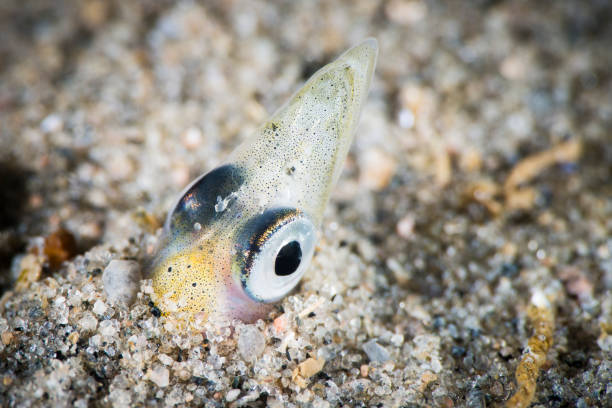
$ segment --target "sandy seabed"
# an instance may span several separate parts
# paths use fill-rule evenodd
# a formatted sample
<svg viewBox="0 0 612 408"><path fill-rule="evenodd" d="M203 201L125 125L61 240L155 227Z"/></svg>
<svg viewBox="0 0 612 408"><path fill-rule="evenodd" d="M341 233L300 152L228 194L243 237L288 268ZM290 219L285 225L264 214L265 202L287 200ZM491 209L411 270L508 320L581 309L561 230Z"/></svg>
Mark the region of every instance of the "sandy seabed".
<svg viewBox="0 0 612 408"><path fill-rule="evenodd" d="M222 1L4 1L0 6L0 406L270 406L275 407L408 406L609 406L612 402L612 27L612 3L605 1L558 1L545 4L517 1ZM186 328L173 315L161 316L148 279L137 279L133 304L114 303L104 290L103 277L110 267L138 274L159 235L159 226L175 197L192 178L215 167L315 70L367 36L377 37L381 49L375 79L350 156L328 209L315 259L300 286L265 319L254 324L203 321Z"/></svg>

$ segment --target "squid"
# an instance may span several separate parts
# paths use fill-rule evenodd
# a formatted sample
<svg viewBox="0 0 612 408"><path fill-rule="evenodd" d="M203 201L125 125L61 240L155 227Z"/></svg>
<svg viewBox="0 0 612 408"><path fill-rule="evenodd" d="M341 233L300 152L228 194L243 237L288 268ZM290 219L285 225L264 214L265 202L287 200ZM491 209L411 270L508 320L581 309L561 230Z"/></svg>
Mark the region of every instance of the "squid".
<svg viewBox="0 0 612 408"><path fill-rule="evenodd" d="M343 53L335 60L319 70L247 140L237 147L224 164L194 180L183 192L166 219L158 247L149 267L158 306L162 312L179 311L190 317L233 319L252 322L265 317L274 305L295 288L308 268L314 253L318 232L330 194L339 177L356 129L363 106L366 100L377 59L378 47L375 39L370 38Z"/></svg>

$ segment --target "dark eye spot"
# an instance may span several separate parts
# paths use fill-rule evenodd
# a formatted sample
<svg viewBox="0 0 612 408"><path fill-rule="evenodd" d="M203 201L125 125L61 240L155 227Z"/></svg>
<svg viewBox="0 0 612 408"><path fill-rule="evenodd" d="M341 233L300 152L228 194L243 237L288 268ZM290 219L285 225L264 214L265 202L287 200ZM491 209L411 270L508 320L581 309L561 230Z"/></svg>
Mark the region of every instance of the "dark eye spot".
<svg viewBox="0 0 612 408"><path fill-rule="evenodd" d="M233 192L237 191L244 182L244 177L243 170L236 166L229 164L217 168L211 171L195 182L187 192L181 198L172 212L170 218L170 225L172 230L194 231L194 226L197 222L201 227L209 226L218 216L218 213L215 208L217 201L217 197L226 198Z"/></svg>
<svg viewBox="0 0 612 408"><path fill-rule="evenodd" d="M295 272L298 268L300 264L302 256L302 253L300 245L297 241L291 241L291 242L282 247L277 256L275 262L275 274L279 276L287 276Z"/></svg>

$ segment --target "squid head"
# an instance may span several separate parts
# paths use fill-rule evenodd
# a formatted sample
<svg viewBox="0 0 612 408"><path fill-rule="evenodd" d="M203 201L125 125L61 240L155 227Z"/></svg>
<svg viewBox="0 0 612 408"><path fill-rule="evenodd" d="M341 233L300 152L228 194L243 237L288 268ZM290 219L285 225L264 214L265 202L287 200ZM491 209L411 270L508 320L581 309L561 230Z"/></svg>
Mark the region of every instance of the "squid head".
<svg viewBox="0 0 612 408"><path fill-rule="evenodd" d="M297 285L312 259L324 210L347 155L369 88L377 56L377 42L369 39L347 51L336 60L317 71L289 101L269 118L255 133L232 153L225 164L198 178L188 186L168 216L158 250L151 264L153 286L164 312L171 301L174 308L192 315L201 314L206 317L236 318L249 322L265 316L273 303L283 298Z"/></svg>

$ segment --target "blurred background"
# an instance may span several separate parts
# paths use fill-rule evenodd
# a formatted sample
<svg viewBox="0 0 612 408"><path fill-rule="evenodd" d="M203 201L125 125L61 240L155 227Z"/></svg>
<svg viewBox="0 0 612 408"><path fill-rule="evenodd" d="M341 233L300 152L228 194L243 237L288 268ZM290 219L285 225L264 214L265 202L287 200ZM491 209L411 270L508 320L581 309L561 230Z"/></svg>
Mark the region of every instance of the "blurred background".
<svg viewBox="0 0 612 408"><path fill-rule="evenodd" d="M379 39L380 55L374 85L346 174L356 173L359 186L377 190L385 189L395 177L401 185L425 172L433 175L439 185L451 184L454 171L491 173L510 166L521 157L576 137L595 147L588 165L610 164L612 34L610 2L606 1L560 1L549 4L518 1L479 1L457 2L396 0L382 1L202 1L5 1L0 6L0 152L2 208L0 223L2 230L16 228L24 235L42 234L62 224L85 241L98 242L105 232L113 211L127 211L140 205L157 210L157 202L173 195L192 178L218 164L229 150L246 137L314 71L350 46L371 35ZM606 184L605 171L592 184Z"/></svg>

